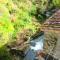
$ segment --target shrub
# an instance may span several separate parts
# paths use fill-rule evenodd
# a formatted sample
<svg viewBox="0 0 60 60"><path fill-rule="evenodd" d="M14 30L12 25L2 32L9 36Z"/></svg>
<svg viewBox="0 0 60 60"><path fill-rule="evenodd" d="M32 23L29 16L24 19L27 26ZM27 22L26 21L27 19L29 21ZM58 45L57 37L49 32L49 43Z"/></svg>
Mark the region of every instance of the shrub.
<svg viewBox="0 0 60 60"><path fill-rule="evenodd" d="M55 6L60 8L60 0L52 0L52 1L54 5Z"/></svg>
<svg viewBox="0 0 60 60"><path fill-rule="evenodd" d="M9 14L8 9L4 6L0 6L0 47L2 47L2 45L6 44L9 39L10 36L9 36L12 32L14 29L9 18Z"/></svg>

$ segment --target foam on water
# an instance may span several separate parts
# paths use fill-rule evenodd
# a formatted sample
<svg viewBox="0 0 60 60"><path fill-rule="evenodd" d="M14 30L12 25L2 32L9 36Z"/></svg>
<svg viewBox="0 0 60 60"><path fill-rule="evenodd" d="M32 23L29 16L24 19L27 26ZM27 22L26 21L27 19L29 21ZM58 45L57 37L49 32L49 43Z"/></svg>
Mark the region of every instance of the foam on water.
<svg viewBox="0 0 60 60"><path fill-rule="evenodd" d="M37 50L42 50L43 48L43 42L39 42L41 41L35 43L37 44L34 46L30 46L31 49L36 51Z"/></svg>

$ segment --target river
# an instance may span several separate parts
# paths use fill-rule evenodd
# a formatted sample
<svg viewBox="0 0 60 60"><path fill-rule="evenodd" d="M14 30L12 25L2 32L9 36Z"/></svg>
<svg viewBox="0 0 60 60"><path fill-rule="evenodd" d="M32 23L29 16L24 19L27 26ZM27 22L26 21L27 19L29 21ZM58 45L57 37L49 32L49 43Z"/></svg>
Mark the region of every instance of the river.
<svg viewBox="0 0 60 60"><path fill-rule="evenodd" d="M29 49L28 50L26 53L26 55L24 59L25 60L37 60L36 57L36 53L35 52L39 50L43 50L43 45L44 39L44 35L40 36L37 38L33 40L31 40Z"/></svg>

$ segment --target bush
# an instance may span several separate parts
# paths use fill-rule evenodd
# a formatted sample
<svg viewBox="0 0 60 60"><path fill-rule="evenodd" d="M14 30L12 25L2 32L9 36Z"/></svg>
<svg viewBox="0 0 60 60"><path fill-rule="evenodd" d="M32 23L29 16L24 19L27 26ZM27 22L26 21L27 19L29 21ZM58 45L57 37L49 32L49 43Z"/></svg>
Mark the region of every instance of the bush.
<svg viewBox="0 0 60 60"><path fill-rule="evenodd" d="M13 41L15 40L18 32L21 32L23 29L30 29L32 31L32 33L35 33L39 27L38 27L38 23L37 22L34 22L36 19L34 19L34 21L33 21L32 17L33 18L35 12L36 12L36 8L35 5L32 3L32 1L29 1L29 0L24 0L22 1L22 0L19 0L19 1L18 0L7 0L6 2L5 0L2 1L0 3L2 4L0 4L0 35L1 37L0 37L0 47L2 47L4 45L7 44L8 42L13 40ZM3 4L3 3L5 3ZM34 23L33 22L34 22ZM33 34L32 35L33 35Z"/></svg>
<svg viewBox="0 0 60 60"><path fill-rule="evenodd" d="M60 0L52 0L52 1L54 5L55 6L60 8Z"/></svg>
<svg viewBox="0 0 60 60"><path fill-rule="evenodd" d="M9 18L9 14L8 9L4 6L0 6L0 47L2 47L2 45L6 44L9 39L10 35L10 33L11 35L14 29Z"/></svg>

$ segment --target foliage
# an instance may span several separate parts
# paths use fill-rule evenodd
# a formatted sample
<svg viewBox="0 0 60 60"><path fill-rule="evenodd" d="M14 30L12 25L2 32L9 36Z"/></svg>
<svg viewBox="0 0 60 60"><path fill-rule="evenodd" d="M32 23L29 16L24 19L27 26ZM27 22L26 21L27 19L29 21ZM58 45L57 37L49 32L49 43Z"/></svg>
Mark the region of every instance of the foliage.
<svg viewBox="0 0 60 60"><path fill-rule="evenodd" d="M28 32L31 33L33 36L34 32L35 34L38 29L40 29L41 25L41 24L38 23L37 20L40 20L40 22L44 20L45 20L46 16L44 14L48 9L52 8L53 4L55 5L53 6L57 6L60 7L60 2L59 4L60 1L58 0L52 0L51 4L49 4L48 0L0 0L0 47L1 51L4 50L5 53L5 46L4 49L3 49L2 49L4 45L8 43L9 42L16 40L18 39L16 39L18 35L18 33L20 33L25 30L24 29L28 30L27 29L31 31L32 32ZM30 35L29 36L30 38Z"/></svg>
<svg viewBox="0 0 60 60"><path fill-rule="evenodd" d="M0 52L0 59L3 60L12 60L12 59L11 56L12 58L11 53L10 55L6 47L7 46L2 46L4 47L1 47Z"/></svg>
<svg viewBox="0 0 60 60"><path fill-rule="evenodd" d="M47 10L48 4L48 0L35 0L34 2L36 6L36 7L40 13L42 13Z"/></svg>
<svg viewBox="0 0 60 60"><path fill-rule="evenodd" d="M16 39L17 33L22 31L24 29L29 29L33 32L31 33L35 33L38 28L38 23L37 22L33 23L33 19L32 19L36 11L36 7L35 6L31 1L27 0L22 0L24 1L20 0L19 1L17 0L10 0L4 1L6 0L1 0L0 5L0 47L1 47L6 44L10 41L13 40L14 41Z"/></svg>
<svg viewBox="0 0 60 60"><path fill-rule="evenodd" d="M35 32L36 31L36 26L32 23L32 18L33 16L32 15L34 14L34 11L36 10L35 6L32 3L32 2L28 0L28 1L27 0L23 0L23 1L20 0L20 1L18 1L17 0L15 1L13 0L13 3L15 8L12 9L10 10L9 8L9 11L12 13L10 15L11 15L11 20L14 26L14 29L16 29L14 30L14 35L13 36L15 37L17 33L18 32L25 28L25 29L31 29L32 30L32 32ZM10 5L11 6L11 5ZM8 7L9 7L9 6ZM15 6L16 6L16 7ZM31 8L32 7L32 8ZM15 36L14 36L15 35Z"/></svg>
<svg viewBox="0 0 60 60"><path fill-rule="evenodd" d="M8 35L12 33L14 29L12 25L10 20L9 19L9 14L8 9L4 6L0 6L0 47L2 47L2 45L6 44L9 39L8 37L10 36Z"/></svg>
<svg viewBox="0 0 60 60"><path fill-rule="evenodd" d="M4 1L0 0L0 4L5 4L9 1L7 0L2 0Z"/></svg>
<svg viewBox="0 0 60 60"><path fill-rule="evenodd" d="M55 6L60 8L60 0L54 0L52 1Z"/></svg>

